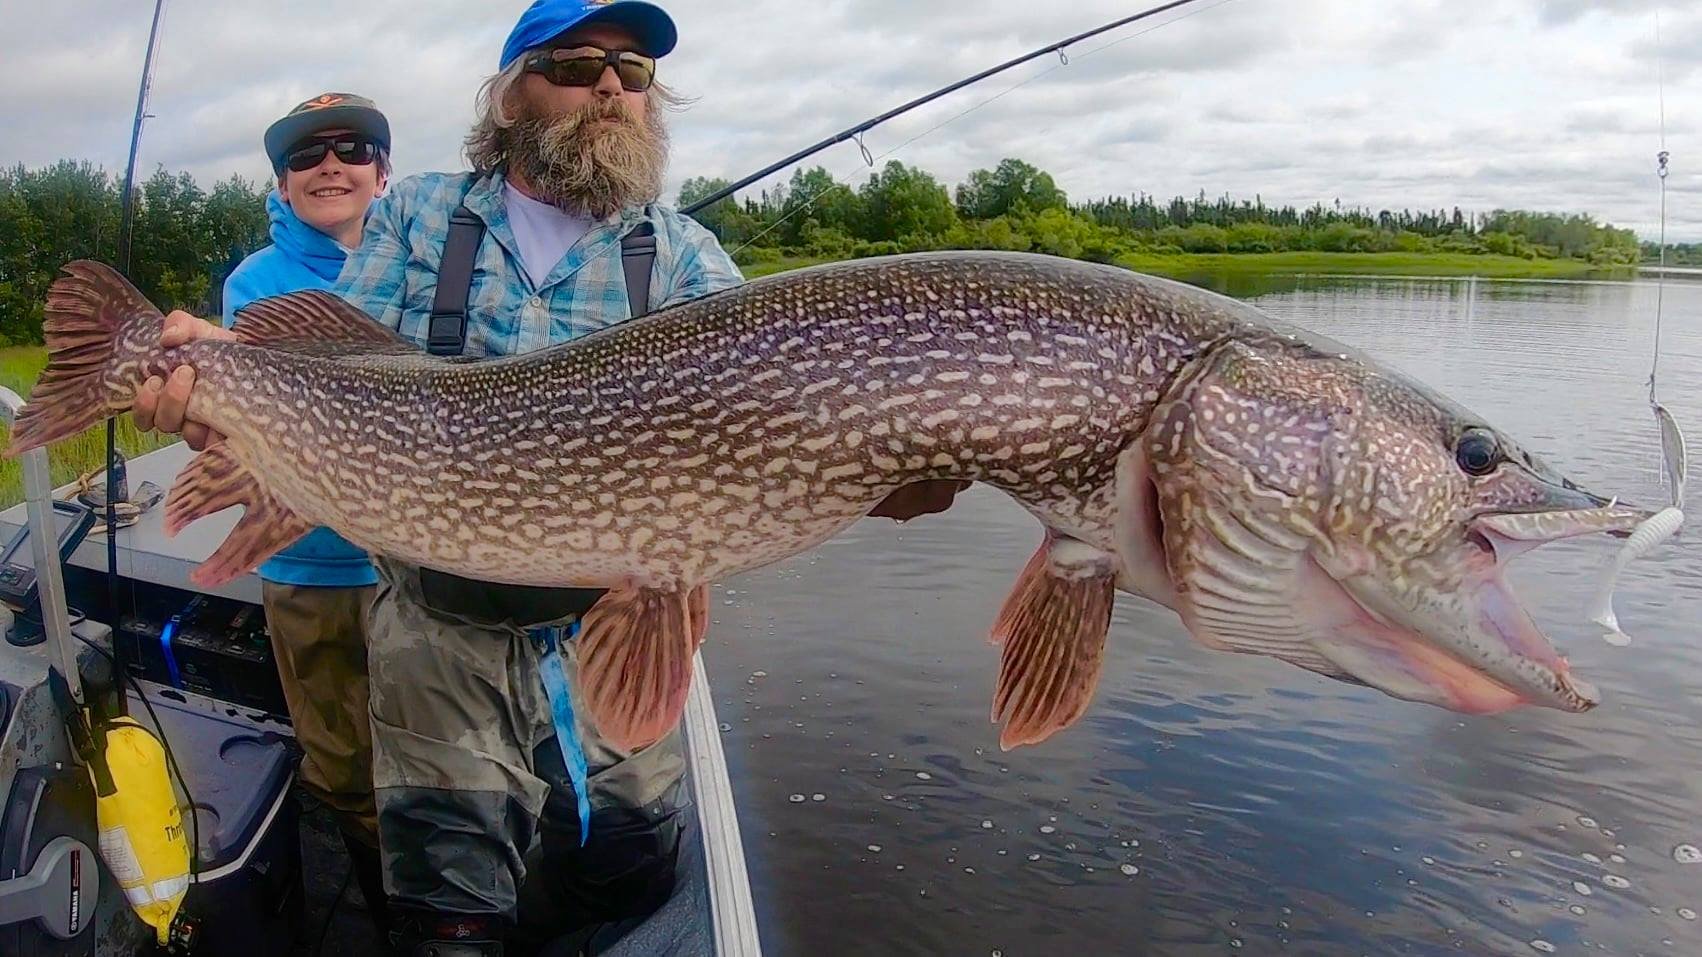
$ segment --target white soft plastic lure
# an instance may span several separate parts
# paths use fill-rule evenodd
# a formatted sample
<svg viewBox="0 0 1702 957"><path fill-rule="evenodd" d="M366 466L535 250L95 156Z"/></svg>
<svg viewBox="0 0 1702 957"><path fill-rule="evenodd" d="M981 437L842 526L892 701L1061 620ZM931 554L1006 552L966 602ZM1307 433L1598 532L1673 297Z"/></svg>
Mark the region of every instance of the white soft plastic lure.
<svg viewBox="0 0 1702 957"><path fill-rule="evenodd" d="M1684 520L1682 508L1687 466L1684 438L1675 421L1665 408L1657 404L1653 407L1661 430L1664 466L1667 480L1672 493L1672 505L1649 518L1636 528L1605 570L1589 609L1589 619L1607 630L1603 640L1617 646L1629 645L1632 638L1621 629L1612 608L1612 597L1619 575L1632 560L1644 556L1678 532Z"/></svg>

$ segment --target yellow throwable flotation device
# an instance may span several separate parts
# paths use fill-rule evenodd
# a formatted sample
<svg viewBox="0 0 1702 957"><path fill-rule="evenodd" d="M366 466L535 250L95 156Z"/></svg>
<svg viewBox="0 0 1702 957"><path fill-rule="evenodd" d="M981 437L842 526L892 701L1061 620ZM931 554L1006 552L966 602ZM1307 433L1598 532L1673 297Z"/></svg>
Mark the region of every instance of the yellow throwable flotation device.
<svg viewBox="0 0 1702 957"><path fill-rule="evenodd" d="M155 929L159 945L168 945L173 921L190 885L189 849L178 803L168 776L164 749L155 735L129 717L116 717L106 723L104 755L114 788L105 795L97 782L96 807L100 854L122 888L132 908L144 922Z"/></svg>

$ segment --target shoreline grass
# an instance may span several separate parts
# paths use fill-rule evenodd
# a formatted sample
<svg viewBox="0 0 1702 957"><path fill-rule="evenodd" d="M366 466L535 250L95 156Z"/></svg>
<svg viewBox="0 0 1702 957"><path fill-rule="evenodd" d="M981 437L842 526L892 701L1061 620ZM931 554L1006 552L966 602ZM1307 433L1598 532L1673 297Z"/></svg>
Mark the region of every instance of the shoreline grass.
<svg viewBox="0 0 1702 957"><path fill-rule="evenodd" d="M1280 275L1325 273L1367 275L1401 275L1497 278L1575 278L1606 275L1633 277L1638 270L1634 267L1605 268L1577 260L1547 259L1530 260L1510 256L1446 253L1352 253L1302 251L1266 253L1201 253L1127 254L1116 259L1116 264L1135 271L1176 278L1206 274L1257 274ZM792 257L740 267L747 279L838 261L828 257Z"/></svg>
<svg viewBox="0 0 1702 957"><path fill-rule="evenodd" d="M98 425L81 434L53 445L48 449L51 484L55 487L75 481L83 474L102 465L105 459L105 434L103 426ZM0 384L27 398L30 390L46 366L47 354L44 346L16 346L0 348ZM144 435L137 430L127 415L116 422L115 442L121 454L128 458L177 442L179 437L152 433ZM22 468L19 460L0 458L0 509L12 507L23 500ZM0 423L0 449L8 448L10 439L9 428Z"/></svg>
<svg viewBox="0 0 1702 957"><path fill-rule="evenodd" d="M1119 258L1116 263L1137 271L1171 275L1210 273L1404 275L1416 276L1502 278L1572 278L1610 274L1635 276L1635 267L1608 268L1573 259L1527 259L1509 256L1450 253L1348 253L1299 251L1293 252L1226 254L1131 254Z"/></svg>

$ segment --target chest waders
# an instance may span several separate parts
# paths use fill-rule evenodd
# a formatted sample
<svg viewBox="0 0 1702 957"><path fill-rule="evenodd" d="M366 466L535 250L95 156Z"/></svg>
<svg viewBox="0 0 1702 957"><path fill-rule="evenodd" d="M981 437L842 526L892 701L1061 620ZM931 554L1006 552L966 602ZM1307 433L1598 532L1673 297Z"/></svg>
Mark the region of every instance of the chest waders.
<svg viewBox="0 0 1702 957"><path fill-rule="evenodd" d="M423 567L419 569L421 596L432 609L478 621L509 622L528 631L540 653L540 670L551 707L551 716L563 757L576 792L582 846L588 837L590 812L587 762L576 732L570 694L560 655L560 645L577 635L578 621L606 591L592 588L557 588L482 582ZM484 234L484 223L463 204L451 216L428 326L428 352L438 356L460 356L465 349L468 305L476 256ZM656 249L653 226L645 222L621 238L621 256L631 318L648 313L649 289ZM542 625L573 618L569 625Z"/></svg>

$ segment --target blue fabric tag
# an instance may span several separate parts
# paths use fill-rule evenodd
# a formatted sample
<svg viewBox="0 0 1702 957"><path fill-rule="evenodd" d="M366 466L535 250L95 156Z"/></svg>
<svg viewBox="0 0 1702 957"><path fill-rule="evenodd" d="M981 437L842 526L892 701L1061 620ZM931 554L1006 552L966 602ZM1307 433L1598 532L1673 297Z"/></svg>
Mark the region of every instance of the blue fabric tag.
<svg viewBox="0 0 1702 957"><path fill-rule="evenodd" d="M552 720L560 748L575 792L581 830L581 847L587 843L589 831L590 815L587 761L577 734L569 687L562 662L560 647L564 632L568 640L577 635L579 626L577 621L565 626L553 625L531 630L531 634L541 649L540 672L551 707Z"/></svg>

